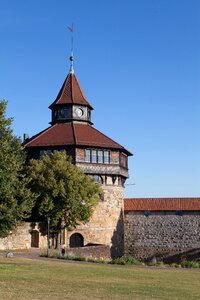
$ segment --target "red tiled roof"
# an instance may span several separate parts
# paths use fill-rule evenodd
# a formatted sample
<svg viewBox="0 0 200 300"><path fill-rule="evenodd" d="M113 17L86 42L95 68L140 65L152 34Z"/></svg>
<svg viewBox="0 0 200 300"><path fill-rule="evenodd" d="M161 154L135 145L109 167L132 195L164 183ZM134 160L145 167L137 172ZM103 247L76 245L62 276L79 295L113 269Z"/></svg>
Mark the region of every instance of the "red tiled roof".
<svg viewBox="0 0 200 300"><path fill-rule="evenodd" d="M177 210L185 211L200 210L200 198L128 198L124 199L124 210L127 211L146 211L144 210L151 211L179 211Z"/></svg>
<svg viewBox="0 0 200 300"><path fill-rule="evenodd" d="M89 124L67 123L58 123L48 128L30 139L26 142L24 144L25 147L35 147L64 146L75 145L79 146L92 147L98 147L112 149L118 149L124 151L128 155L133 155L122 146L111 139L97 130Z"/></svg>
<svg viewBox="0 0 200 300"><path fill-rule="evenodd" d="M67 124L66 123L62 124L56 124L48 128L34 136L25 142L24 145L26 147L33 147L52 146L69 145L74 144L73 130L71 124Z"/></svg>
<svg viewBox="0 0 200 300"><path fill-rule="evenodd" d="M92 107L85 97L83 92L75 75L70 73L65 80L59 92L57 97L53 103L48 107L51 108L55 105L64 104L72 104L85 105L93 109Z"/></svg>

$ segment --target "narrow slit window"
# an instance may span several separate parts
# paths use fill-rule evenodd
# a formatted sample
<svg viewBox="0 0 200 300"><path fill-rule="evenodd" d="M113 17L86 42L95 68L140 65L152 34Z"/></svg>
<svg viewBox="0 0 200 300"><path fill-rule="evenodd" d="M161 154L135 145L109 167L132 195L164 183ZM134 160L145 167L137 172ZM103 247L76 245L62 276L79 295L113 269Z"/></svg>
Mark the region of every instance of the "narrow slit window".
<svg viewBox="0 0 200 300"><path fill-rule="evenodd" d="M110 162L110 152L108 151L104 151L104 162L105 164L109 164Z"/></svg>
<svg viewBox="0 0 200 300"><path fill-rule="evenodd" d="M98 163L103 163L103 151L99 150L98 151Z"/></svg>
<svg viewBox="0 0 200 300"><path fill-rule="evenodd" d="M89 149L86 149L85 155L86 153L85 158L86 163L87 162L90 162L91 160L91 154L89 153L91 153Z"/></svg>
<svg viewBox="0 0 200 300"><path fill-rule="evenodd" d="M97 163L97 154L96 150L92 150L92 163Z"/></svg>

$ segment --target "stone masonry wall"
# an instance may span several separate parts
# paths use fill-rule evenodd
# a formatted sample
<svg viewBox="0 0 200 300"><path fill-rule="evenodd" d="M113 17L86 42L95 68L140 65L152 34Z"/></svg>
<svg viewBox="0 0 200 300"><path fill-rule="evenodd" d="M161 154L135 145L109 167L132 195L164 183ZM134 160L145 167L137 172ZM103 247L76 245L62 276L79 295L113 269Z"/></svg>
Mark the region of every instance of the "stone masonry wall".
<svg viewBox="0 0 200 300"><path fill-rule="evenodd" d="M0 238L0 250L6 250L25 249L29 249L31 248L32 236L31 234L33 231L37 233L39 237L38 242L39 240L38 247L39 248L43 249L47 247L47 240L46 235L42 234L38 224L36 223L30 223L26 222L19 226L11 232L9 236L5 238Z"/></svg>
<svg viewBox="0 0 200 300"><path fill-rule="evenodd" d="M196 211L192 212L183 212L183 215L176 215L176 212L151 212L149 216L145 216L143 212L135 212L131 212L125 213L125 219L124 223L125 231L125 254L134 256L140 260L150 260L157 258L157 260L163 260L167 262L180 260L181 258L185 258L194 250L200 248L200 212Z"/></svg>
<svg viewBox="0 0 200 300"><path fill-rule="evenodd" d="M104 195L103 199L98 203L94 209L93 215L90 220L87 224L78 226L76 229L70 232L67 232L67 241L65 245L68 249L70 236L75 233L79 233L83 236L84 240L84 246L88 244L105 244L111 246L111 252L112 258L123 254L124 249L123 248L124 243L123 236L124 238L123 221L123 196L124 188L119 186L108 186L104 185L103 187Z"/></svg>
<svg viewBox="0 0 200 300"><path fill-rule="evenodd" d="M110 247L107 245L97 245L95 246L83 247L66 249L65 254L68 255L80 256L89 258L102 259L106 260L111 258L110 255Z"/></svg>

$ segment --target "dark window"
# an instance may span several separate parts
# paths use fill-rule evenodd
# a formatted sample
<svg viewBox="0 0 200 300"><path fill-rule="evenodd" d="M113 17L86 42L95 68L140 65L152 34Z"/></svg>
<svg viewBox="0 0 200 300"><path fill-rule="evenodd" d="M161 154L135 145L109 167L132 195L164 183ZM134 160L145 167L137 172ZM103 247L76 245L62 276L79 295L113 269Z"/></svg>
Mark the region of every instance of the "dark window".
<svg viewBox="0 0 200 300"><path fill-rule="evenodd" d="M106 150L87 149L85 151L85 162L97 163L102 164L102 163L109 164L110 162L110 151Z"/></svg>
<svg viewBox="0 0 200 300"><path fill-rule="evenodd" d="M88 120L91 121L91 112L88 108L87 117L88 115Z"/></svg>
<svg viewBox="0 0 200 300"><path fill-rule="evenodd" d="M50 149L46 149L48 150L40 150L39 153L39 159L43 159L42 158L44 155L45 154L49 155L54 151Z"/></svg>
<svg viewBox="0 0 200 300"><path fill-rule="evenodd" d="M178 216L182 216L183 215L183 211L179 210L178 210L174 213Z"/></svg>
<svg viewBox="0 0 200 300"><path fill-rule="evenodd" d="M123 177L121 179L121 183L123 187L124 187L126 179L127 178Z"/></svg>
<svg viewBox="0 0 200 300"><path fill-rule="evenodd" d="M58 113L56 109L54 112L54 118L57 118Z"/></svg>
<svg viewBox="0 0 200 300"><path fill-rule="evenodd" d="M102 177L99 175L92 175L93 179L94 177L95 182L100 183L102 184L103 182Z"/></svg>
<svg viewBox="0 0 200 300"><path fill-rule="evenodd" d="M43 159L42 158L44 154L44 150L40 150L39 153L39 159Z"/></svg>
<svg viewBox="0 0 200 300"><path fill-rule="evenodd" d="M147 217L152 213L149 211L144 211L144 215Z"/></svg>
<svg viewBox="0 0 200 300"><path fill-rule="evenodd" d="M112 176L112 183L115 184L117 177L118 176Z"/></svg>
<svg viewBox="0 0 200 300"><path fill-rule="evenodd" d="M68 107L64 107L62 108L58 108L55 110L54 111L54 119L56 119L60 120L65 119L70 117L70 108Z"/></svg>
<svg viewBox="0 0 200 300"><path fill-rule="evenodd" d="M82 235L78 233L75 233L71 235L70 240L70 248L81 247L85 246L84 245L84 239Z"/></svg>

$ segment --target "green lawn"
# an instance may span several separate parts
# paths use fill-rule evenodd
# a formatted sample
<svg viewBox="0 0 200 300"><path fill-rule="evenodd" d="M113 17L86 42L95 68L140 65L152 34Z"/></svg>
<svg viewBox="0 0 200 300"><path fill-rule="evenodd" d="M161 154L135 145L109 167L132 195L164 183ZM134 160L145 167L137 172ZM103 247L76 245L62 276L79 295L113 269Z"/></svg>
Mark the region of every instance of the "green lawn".
<svg viewBox="0 0 200 300"><path fill-rule="evenodd" d="M20 300L27 299L43 299L73 299L80 300L85 299L89 300L104 299L110 299L121 300L132 299L136 300L141 299L165 299L169 300L176 299L200 299L200 270L170 269L144 268L94 264L60 261L51 261L35 259L36 260L16 258L11 259L5 258L0 260L0 299L16 299Z"/></svg>

